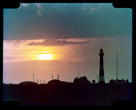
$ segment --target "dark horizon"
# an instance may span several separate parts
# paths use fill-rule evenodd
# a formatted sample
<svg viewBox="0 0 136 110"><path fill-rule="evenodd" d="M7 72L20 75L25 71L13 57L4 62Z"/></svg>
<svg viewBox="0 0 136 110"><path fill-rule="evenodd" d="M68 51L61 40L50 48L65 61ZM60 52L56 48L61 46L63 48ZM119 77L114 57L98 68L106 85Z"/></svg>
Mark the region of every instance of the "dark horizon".
<svg viewBox="0 0 136 110"><path fill-rule="evenodd" d="M42 106L110 106L114 104L114 102L119 101L128 101L132 100L132 84L130 83L116 83L112 82L107 84L105 83L94 83L92 84L85 80L79 80L75 79L74 83L70 83L62 82L58 80L53 80L51 81L47 84L37 84L31 83L15 85L3 85L3 89L4 93L3 98L4 101L15 101L19 102L19 105L24 106L37 106L35 105Z"/></svg>

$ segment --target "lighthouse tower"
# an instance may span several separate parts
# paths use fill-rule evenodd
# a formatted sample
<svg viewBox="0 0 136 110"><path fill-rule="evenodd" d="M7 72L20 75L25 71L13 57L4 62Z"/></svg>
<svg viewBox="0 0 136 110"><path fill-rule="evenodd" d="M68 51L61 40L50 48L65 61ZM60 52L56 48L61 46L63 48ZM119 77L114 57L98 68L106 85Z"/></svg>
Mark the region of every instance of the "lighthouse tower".
<svg viewBox="0 0 136 110"><path fill-rule="evenodd" d="M100 49L100 54L99 52L100 59L100 63L99 76L99 82L105 82L104 73L104 66L103 55L104 57L103 49Z"/></svg>

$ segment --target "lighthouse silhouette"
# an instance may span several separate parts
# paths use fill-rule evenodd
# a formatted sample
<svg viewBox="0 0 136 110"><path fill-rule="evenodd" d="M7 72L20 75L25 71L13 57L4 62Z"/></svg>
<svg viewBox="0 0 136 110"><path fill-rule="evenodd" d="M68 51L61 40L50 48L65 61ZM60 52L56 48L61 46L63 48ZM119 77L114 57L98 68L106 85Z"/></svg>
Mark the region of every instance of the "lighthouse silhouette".
<svg viewBox="0 0 136 110"><path fill-rule="evenodd" d="M100 49L100 53L99 54L100 58L100 62L99 75L99 82L101 82L105 83L104 72L104 64L103 55L104 57L103 49Z"/></svg>

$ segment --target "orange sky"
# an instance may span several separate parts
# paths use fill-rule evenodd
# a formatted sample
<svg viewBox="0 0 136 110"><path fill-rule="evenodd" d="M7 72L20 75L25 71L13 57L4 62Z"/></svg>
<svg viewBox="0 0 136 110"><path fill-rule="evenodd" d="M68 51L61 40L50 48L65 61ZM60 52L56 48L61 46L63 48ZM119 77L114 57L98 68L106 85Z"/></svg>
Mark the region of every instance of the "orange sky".
<svg viewBox="0 0 136 110"><path fill-rule="evenodd" d="M93 80L93 79L97 80L97 75L99 72L99 49L103 47L105 53L104 58L105 78L107 82L109 78L116 78L116 51L120 51L118 52L124 54L119 54L119 68L120 78L129 79L131 82L131 74L129 74L131 71L131 45L126 42L131 42L131 39L125 38L108 38L104 37L106 38L90 38L86 39L82 38L74 39L68 39L68 41L81 42L90 41L90 43L80 44L70 44L58 46L32 46L28 45L29 43L34 42L42 42L45 40L43 39L37 40L15 41L4 41L4 82L11 83L9 82L18 83L25 80L32 80L32 75L34 72L36 77L35 81L39 79L43 81L44 79L47 83L51 79L52 73L57 79L57 75L60 74L60 79L66 81L73 81L79 71L81 76L87 76L89 80ZM42 54L52 54L52 60L39 60L39 55L41 55Z"/></svg>

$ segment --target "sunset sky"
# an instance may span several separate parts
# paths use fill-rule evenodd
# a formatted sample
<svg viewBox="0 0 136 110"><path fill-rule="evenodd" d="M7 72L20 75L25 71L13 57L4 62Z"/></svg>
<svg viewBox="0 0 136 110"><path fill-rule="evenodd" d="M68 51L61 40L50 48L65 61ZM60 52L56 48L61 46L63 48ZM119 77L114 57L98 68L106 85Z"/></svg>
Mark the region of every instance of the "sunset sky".
<svg viewBox="0 0 136 110"><path fill-rule="evenodd" d="M114 8L112 4L96 3L33 3L21 3L19 9L4 9L4 22L3 26L4 30L3 53L3 83L19 83L23 81L33 81L33 72L35 75L35 81L41 80L43 83L44 79L46 84L52 77L52 73L56 79L59 73L60 80L64 81L73 82L73 80L80 72L80 76L86 76L90 81L95 80L97 81L97 76L99 73L99 51L102 47L104 51L104 65L105 79L107 83L111 79L116 79L116 52L118 52L118 67L119 79L128 79L131 83L132 79L132 10L128 8Z"/></svg>

